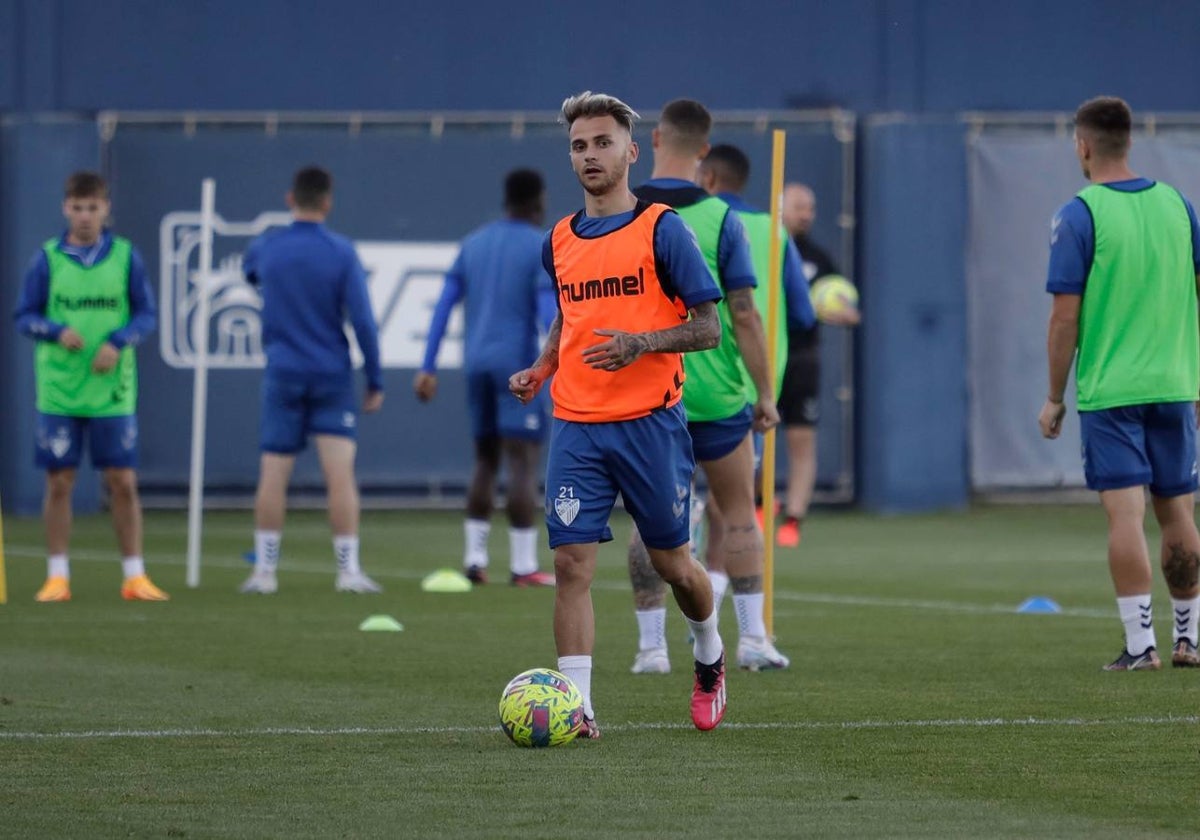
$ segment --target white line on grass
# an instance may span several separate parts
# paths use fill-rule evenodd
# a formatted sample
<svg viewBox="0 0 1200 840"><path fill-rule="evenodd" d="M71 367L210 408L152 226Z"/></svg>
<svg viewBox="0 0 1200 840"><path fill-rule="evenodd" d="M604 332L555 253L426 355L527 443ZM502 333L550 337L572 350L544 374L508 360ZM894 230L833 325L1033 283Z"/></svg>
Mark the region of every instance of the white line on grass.
<svg viewBox="0 0 1200 840"><path fill-rule="evenodd" d="M476 734L496 731L497 726L439 727L366 727L302 728L282 727L231 729L94 730L55 732L0 732L0 740L66 740L188 738L232 738L298 736L332 737L337 736L394 736L438 734ZM1100 719L1068 718L1002 718L882 721L798 721L794 722L726 723L720 728L736 730L857 730L1026 727L1031 726L1060 727L1091 727L1200 724L1200 716L1188 716L1149 716ZM693 726L683 723L649 722L605 725L605 731L690 730Z"/></svg>
<svg viewBox="0 0 1200 840"><path fill-rule="evenodd" d="M922 610L982 615L1016 614L1016 606L1011 604L980 604L976 603L830 594L792 591L776 589L775 594L776 599L801 603ZM1114 614L1111 609L1082 608L1067 607L1054 614L1067 617L1110 620ZM300 573L330 575L332 570L328 565L320 564L288 563L286 574ZM221 558L203 561L208 568L249 569L249 565L241 559ZM418 580L425 576L423 572L398 572L381 569L370 572L376 578ZM7 548L10 556L39 558L44 555L43 548L16 544ZM83 551L72 552L72 560L113 563L112 555L108 553ZM596 589L628 591L628 586L625 582L595 581L592 587ZM172 555L156 555L155 562L167 565L184 565L185 557Z"/></svg>

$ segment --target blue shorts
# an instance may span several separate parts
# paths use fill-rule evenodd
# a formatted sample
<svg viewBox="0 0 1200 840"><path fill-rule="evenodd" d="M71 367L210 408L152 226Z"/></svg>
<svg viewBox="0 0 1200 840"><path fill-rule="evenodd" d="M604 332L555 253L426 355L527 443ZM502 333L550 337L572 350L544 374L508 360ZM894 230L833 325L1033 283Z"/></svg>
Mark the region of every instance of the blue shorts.
<svg viewBox="0 0 1200 840"><path fill-rule="evenodd" d="M1080 418L1085 479L1090 489L1100 491L1148 485L1153 495L1165 498L1187 494L1197 490L1196 441L1196 419L1194 403L1188 401L1127 406L1096 411L1080 411Z"/></svg>
<svg viewBox="0 0 1200 840"><path fill-rule="evenodd" d="M547 432L547 399L548 388L544 387L529 404L524 405L510 393L507 380L513 371L481 370L467 373L467 392L472 436L476 439L497 437L504 438L517 438L540 442L544 440Z"/></svg>
<svg viewBox="0 0 1200 840"><path fill-rule="evenodd" d="M647 547L669 550L688 543L691 483L695 467L683 406L678 403L671 408L658 410L641 419L607 423L582 423L553 419L550 439L546 481L546 517L550 547L611 541L612 535L607 523L619 491Z"/></svg>
<svg viewBox="0 0 1200 840"><path fill-rule="evenodd" d="M260 422L260 451L280 454L295 454L303 450L310 434L337 435L355 439L357 432L357 404L352 374L302 374L269 372L264 375L262 387L262 404Z"/></svg>
<svg viewBox="0 0 1200 840"><path fill-rule="evenodd" d="M687 424L693 440L694 457L699 461L716 461L734 451L742 442L750 431L754 415L750 406L746 405L740 412L723 420L694 422Z"/></svg>
<svg viewBox="0 0 1200 840"><path fill-rule="evenodd" d="M89 418L38 413L37 420L35 451L35 466L50 471L76 468L80 465L85 444L85 433L92 464L98 468L136 468L138 463L138 428L136 416L130 415Z"/></svg>

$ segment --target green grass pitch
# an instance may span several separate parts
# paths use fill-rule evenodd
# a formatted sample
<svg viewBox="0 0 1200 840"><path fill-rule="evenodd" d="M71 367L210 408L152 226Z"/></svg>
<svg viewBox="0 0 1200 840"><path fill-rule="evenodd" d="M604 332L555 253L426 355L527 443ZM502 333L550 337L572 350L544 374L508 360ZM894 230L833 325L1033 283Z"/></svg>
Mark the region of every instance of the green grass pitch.
<svg viewBox="0 0 1200 840"><path fill-rule="evenodd" d="M672 611L669 628L674 674L632 676L637 634L623 562L628 519L615 516L616 542L602 549L595 595L598 629L593 692L603 740L544 750L515 749L496 727L498 694L511 676L531 666L554 666L551 592L494 584L460 595L422 593L420 577L461 561L461 518L451 513L367 512L362 527L364 567L387 587L381 596L336 595L328 530L318 513L292 513L285 534L278 596L239 596L251 526L248 512L207 515L202 586L184 587L185 516L163 511L146 516L150 575L174 597L168 604L123 603L113 537L104 517L80 517L75 526L72 603L40 605L31 600L45 573L38 520L5 521L10 597L0 614L0 837L389 837L522 838L1011 837L1044 838L1193 837L1200 835L1200 671L1102 674L1123 643L1106 569L1103 517L1099 507L996 507L904 518L818 511L799 549L776 552L775 632L793 664L787 672L729 675L729 716L718 731L699 734L689 724L690 654L681 617ZM492 531L492 576L506 578L507 535L499 517ZM1053 598L1065 608L1057 615L1017 615L1015 607L1033 594ZM1170 648L1170 610L1164 587L1155 583L1159 649ZM359 622L380 612L402 621L402 633L360 633ZM737 633L728 601L721 620L731 652Z"/></svg>

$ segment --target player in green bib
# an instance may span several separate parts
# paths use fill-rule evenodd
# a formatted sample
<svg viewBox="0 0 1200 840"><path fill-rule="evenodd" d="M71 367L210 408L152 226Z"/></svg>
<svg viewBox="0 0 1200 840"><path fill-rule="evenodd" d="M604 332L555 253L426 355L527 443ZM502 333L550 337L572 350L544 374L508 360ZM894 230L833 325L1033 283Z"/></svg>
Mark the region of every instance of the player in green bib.
<svg viewBox="0 0 1200 840"><path fill-rule="evenodd" d="M708 555L718 557L710 572L717 604L726 587L732 588L739 629L738 667L759 670L787 667L789 663L766 635L763 619L763 543L754 508L754 450L750 430L764 431L779 423L774 394L770 381L763 325L753 296L757 282L749 243L740 218L724 201L709 195L696 182L699 164L708 152L712 117L701 103L683 98L667 103L651 136L655 163L650 181L633 191L643 200L667 204L676 210L694 234L701 251L725 298L718 306L723 338L715 349L686 355L683 399L695 455L708 480L710 496L724 512L728 527L723 539L709 544ZM639 535L634 534L628 560L639 627L639 651L632 669L634 673L668 673L670 668L665 631L665 584L655 574Z"/></svg>
<svg viewBox="0 0 1200 840"><path fill-rule="evenodd" d="M1194 520L1194 493L1197 488L1196 402L1200 389L1200 336L1197 295L1200 278L1200 229L1193 206L1169 185L1136 176L1127 165L1133 115L1125 101L1102 96L1084 103L1075 115L1075 149L1084 175L1091 183L1057 213L1053 221L1047 291L1055 295L1048 329L1049 393L1038 419L1044 437L1054 439L1061 433L1068 376L1074 360L1086 483L1098 492L1108 520L1108 560L1125 634L1125 649L1105 671L1159 670L1151 606L1152 570L1144 531L1145 489L1148 485L1162 536L1161 565L1171 597L1174 617L1172 662L1175 667L1200 667L1197 632L1200 607L1200 538Z"/></svg>
<svg viewBox="0 0 1200 840"><path fill-rule="evenodd" d="M136 420L137 376L134 348L155 328L156 313L142 257L127 239L112 235L104 226L110 210L106 181L94 172L76 172L67 179L63 209L68 231L44 244L27 269L15 318L20 332L34 339L37 419L35 463L47 473L44 509L48 557L47 580L35 597L38 602L69 601L71 596L68 553L71 525L71 495L86 442L93 465L103 472L123 562L122 597L128 600L168 600L168 596L148 579L142 556L142 517L136 477L138 432Z"/></svg>

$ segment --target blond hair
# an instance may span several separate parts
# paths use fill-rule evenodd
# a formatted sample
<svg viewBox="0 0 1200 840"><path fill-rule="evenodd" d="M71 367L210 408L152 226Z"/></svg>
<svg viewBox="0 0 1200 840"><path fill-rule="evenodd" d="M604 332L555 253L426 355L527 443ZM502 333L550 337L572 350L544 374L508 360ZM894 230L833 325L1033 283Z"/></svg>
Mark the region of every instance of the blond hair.
<svg viewBox="0 0 1200 840"><path fill-rule="evenodd" d="M586 117L595 117L610 116L628 131L632 133L633 123L641 117L632 109L618 98L605 94L585 91L565 99L562 104L560 120L570 126L578 119Z"/></svg>

